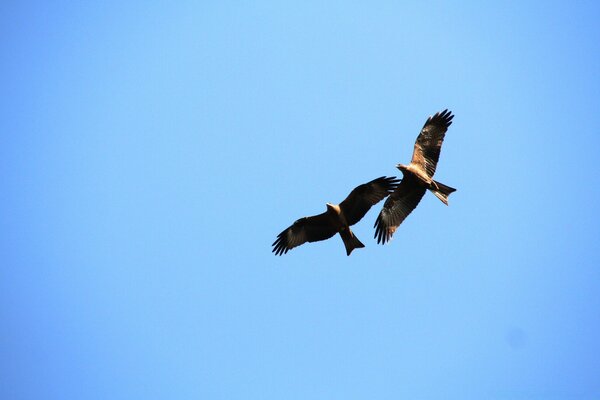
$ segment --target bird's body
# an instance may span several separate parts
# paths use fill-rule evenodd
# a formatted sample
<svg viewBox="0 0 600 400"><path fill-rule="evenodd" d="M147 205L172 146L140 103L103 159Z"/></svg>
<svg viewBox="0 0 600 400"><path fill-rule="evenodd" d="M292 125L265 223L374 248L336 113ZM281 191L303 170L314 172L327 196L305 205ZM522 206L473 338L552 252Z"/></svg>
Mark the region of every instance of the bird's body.
<svg viewBox="0 0 600 400"><path fill-rule="evenodd" d="M327 213L330 219L331 224L340 235L345 246L347 254L348 256L356 248L364 248L365 246L354 234L351 229L343 209L338 205L327 203Z"/></svg>
<svg viewBox="0 0 600 400"><path fill-rule="evenodd" d="M403 174L404 179L414 179L414 184L429 190L445 204L448 205L448 195L456 190L434 180L420 169L411 164L407 166L402 164L398 164L397 167Z"/></svg>
<svg viewBox="0 0 600 400"><path fill-rule="evenodd" d="M276 240L273 244L273 252L277 255L281 255L295 247L305 243L326 240L339 233L349 256L354 249L365 247L354 234L350 227L360 221L372 206L393 192L399 181L394 177L381 177L357 187L339 205L327 203L325 212L314 216L300 218L278 235Z"/></svg>
<svg viewBox="0 0 600 400"><path fill-rule="evenodd" d="M377 242L384 244L391 239L395 231L403 221L416 207L428 189L445 204L448 205L448 196L456 190L433 179L445 134L454 117L450 111L445 110L428 118L416 140L411 161L409 165L398 164L397 168L403 173L403 178L400 184L386 201L375 223Z"/></svg>

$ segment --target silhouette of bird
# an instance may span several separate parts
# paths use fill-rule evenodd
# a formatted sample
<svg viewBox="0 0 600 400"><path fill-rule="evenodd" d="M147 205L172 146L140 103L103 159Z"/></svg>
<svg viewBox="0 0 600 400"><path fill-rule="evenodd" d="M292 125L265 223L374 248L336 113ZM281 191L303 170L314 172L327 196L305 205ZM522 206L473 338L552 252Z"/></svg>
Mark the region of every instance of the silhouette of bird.
<svg viewBox="0 0 600 400"><path fill-rule="evenodd" d="M420 132L415 142L413 155L410 164L406 165L400 164L396 166L403 174L403 179L394 191L387 199L375 223L375 237L378 243L384 244L390 240L398 227L404 220L416 207L428 189L445 204L448 205L448 195L457 190L433 179L445 134L452 122L454 115L446 109L428 118Z"/></svg>
<svg viewBox="0 0 600 400"><path fill-rule="evenodd" d="M394 177L387 177L383 176L361 185L352 190L345 200L338 205L326 203L327 210L322 214L298 219L289 227L280 233L274 243L272 251L277 255L285 254L290 250L305 243L326 240L339 233L344 243L348 257L354 249L365 247L354 234L350 227L358 222L364 217L371 207L386 197L395 190L400 181Z"/></svg>

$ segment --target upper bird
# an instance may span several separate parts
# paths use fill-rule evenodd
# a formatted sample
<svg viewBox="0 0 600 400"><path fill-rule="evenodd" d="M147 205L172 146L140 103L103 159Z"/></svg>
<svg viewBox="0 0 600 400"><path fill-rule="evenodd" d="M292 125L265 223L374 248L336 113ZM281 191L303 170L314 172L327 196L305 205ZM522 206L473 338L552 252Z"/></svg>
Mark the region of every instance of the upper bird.
<svg viewBox="0 0 600 400"><path fill-rule="evenodd" d="M415 143L412 159L409 165L398 164L396 167L403 172L403 178L400 184L386 201L375 223L375 237L378 243L384 244L391 239L396 229L403 221L416 207L428 189L445 204L448 205L448 197L455 189L433 180L433 176L435 172L445 134L452 122L454 115L446 109L428 118L420 132Z"/></svg>
<svg viewBox="0 0 600 400"><path fill-rule="evenodd" d="M293 248L305 243L325 240L339 233L344 243L348 257L354 249L365 247L351 231L350 226L355 224L363 218L371 207L386 197L396 189L400 181L394 177L387 177L383 176L357 187L338 205L326 203L327 211L321 214L313 216L300 218L289 227L279 234L273 245L273 252L278 256L286 253Z"/></svg>

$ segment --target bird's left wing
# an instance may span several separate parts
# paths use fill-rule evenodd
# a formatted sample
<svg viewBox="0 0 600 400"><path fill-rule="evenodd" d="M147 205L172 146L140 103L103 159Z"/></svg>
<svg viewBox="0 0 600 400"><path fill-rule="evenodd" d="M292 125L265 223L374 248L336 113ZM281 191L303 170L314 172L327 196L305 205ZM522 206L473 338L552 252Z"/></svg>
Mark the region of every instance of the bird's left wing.
<svg viewBox="0 0 600 400"><path fill-rule="evenodd" d="M308 217L304 217L297 220L289 227L280 233L274 243L272 244L275 255L281 255L286 253L293 248L308 242L312 242L325 240L333 236L337 232L326 212L318 215Z"/></svg>
<svg viewBox="0 0 600 400"><path fill-rule="evenodd" d="M364 217L371 207L386 197L395 190L398 185L400 180L395 177L386 177L384 176L373 180L365 184L360 185L353 190L343 202L339 203L349 225L354 225Z"/></svg>
<svg viewBox="0 0 600 400"><path fill-rule="evenodd" d="M396 229L404 220L417 206L425 193L426 189L417 183L413 177L409 176L405 176L396 190L387 199L375 223L375 237L378 243L384 244L391 239Z"/></svg>

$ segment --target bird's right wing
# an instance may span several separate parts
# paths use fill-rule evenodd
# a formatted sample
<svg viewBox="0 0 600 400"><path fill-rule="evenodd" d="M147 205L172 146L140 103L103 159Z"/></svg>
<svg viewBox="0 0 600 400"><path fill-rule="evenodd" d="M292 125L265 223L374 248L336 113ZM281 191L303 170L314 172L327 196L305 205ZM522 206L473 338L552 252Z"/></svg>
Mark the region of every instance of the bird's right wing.
<svg viewBox="0 0 600 400"><path fill-rule="evenodd" d="M339 206L342 210L347 220L348 225L354 225L363 218L370 209L373 206L393 192L399 184L400 181L394 177L387 177L383 176L361 185L352 190L345 200L341 202Z"/></svg>
<svg viewBox="0 0 600 400"><path fill-rule="evenodd" d="M301 245L307 242L312 242L325 240L335 235L337 231L332 224L329 216L325 213L313 216L300 218L289 227L280 233L274 243L272 244L275 255L281 255L286 253L293 248Z"/></svg>
<svg viewBox="0 0 600 400"><path fill-rule="evenodd" d="M452 123L454 115L447 109L428 118L417 138L415 144L411 164L418 166L424 172L430 177L433 177L437 166L445 134Z"/></svg>
<svg viewBox="0 0 600 400"><path fill-rule="evenodd" d="M405 176L401 183L397 188L387 199L375 223L375 237L378 243L384 244L392 238L393 234L397 228L404 220L416 207L425 193L426 189L415 182L413 177Z"/></svg>

